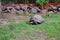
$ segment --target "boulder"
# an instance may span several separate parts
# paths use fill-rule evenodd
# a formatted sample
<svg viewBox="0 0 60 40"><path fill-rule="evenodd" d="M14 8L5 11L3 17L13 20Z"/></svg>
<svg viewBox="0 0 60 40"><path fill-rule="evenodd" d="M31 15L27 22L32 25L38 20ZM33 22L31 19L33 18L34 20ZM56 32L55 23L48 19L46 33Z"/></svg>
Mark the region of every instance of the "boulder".
<svg viewBox="0 0 60 40"><path fill-rule="evenodd" d="M2 16L2 6L0 2L0 16Z"/></svg>
<svg viewBox="0 0 60 40"><path fill-rule="evenodd" d="M22 10L20 10L15 13L19 14L24 14L24 11Z"/></svg>
<svg viewBox="0 0 60 40"><path fill-rule="evenodd" d="M36 12L37 14L37 9L33 7L31 9L31 13L35 14Z"/></svg>
<svg viewBox="0 0 60 40"><path fill-rule="evenodd" d="M10 13L16 13L16 9L14 8L13 7Z"/></svg>

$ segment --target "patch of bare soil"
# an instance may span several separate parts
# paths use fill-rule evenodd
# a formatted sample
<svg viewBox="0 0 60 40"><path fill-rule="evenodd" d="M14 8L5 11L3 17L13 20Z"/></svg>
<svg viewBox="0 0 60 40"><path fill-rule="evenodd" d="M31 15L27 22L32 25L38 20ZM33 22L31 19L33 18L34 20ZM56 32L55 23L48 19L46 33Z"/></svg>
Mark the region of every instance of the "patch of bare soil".
<svg viewBox="0 0 60 40"><path fill-rule="evenodd" d="M20 32L22 33L17 34L15 38L14 37L10 40L14 39L12 40L49 40L49 39L46 34L45 31L40 31L42 30L35 31L30 34L26 34L28 33L24 30L25 31Z"/></svg>
<svg viewBox="0 0 60 40"><path fill-rule="evenodd" d="M0 25L7 25L9 21L18 22L22 21L23 20L28 20L30 18L27 16L17 16L16 14L10 13L3 13L3 15L0 19Z"/></svg>
<svg viewBox="0 0 60 40"><path fill-rule="evenodd" d="M1 26L6 25L7 25L8 21L7 19L0 18L0 24Z"/></svg>

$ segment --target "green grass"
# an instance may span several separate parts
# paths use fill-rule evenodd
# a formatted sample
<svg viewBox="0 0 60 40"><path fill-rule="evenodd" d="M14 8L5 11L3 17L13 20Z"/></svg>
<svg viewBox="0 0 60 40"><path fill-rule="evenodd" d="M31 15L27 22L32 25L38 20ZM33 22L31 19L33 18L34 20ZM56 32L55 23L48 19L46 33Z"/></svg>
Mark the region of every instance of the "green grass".
<svg viewBox="0 0 60 40"><path fill-rule="evenodd" d="M18 14L17 12L17 16L33 16L35 14L25 14L27 13L23 14Z"/></svg>
<svg viewBox="0 0 60 40"><path fill-rule="evenodd" d="M49 38L56 38L56 40L60 40L60 14L50 14L51 17L47 18L49 17L43 16L45 20L45 22L39 25L30 25L25 23L28 21L22 21L18 23L11 22L9 25L2 27L0 27L0 40L11 40L9 39L14 38L15 40L15 36L13 36L19 33L24 30L28 31L27 32L26 34L28 35L32 34L33 31L31 30L45 30L47 35L48 35Z"/></svg>

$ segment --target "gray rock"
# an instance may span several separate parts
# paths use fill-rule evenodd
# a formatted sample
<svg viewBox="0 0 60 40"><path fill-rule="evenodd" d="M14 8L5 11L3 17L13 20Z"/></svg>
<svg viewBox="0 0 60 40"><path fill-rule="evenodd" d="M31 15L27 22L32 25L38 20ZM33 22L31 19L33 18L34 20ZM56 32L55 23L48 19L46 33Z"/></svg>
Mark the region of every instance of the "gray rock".
<svg viewBox="0 0 60 40"><path fill-rule="evenodd" d="M0 1L0 16L2 16L2 6Z"/></svg>
<svg viewBox="0 0 60 40"><path fill-rule="evenodd" d="M49 11L49 14L53 14L54 12L53 11Z"/></svg>
<svg viewBox="0 0 60 40"><path fill-rule="evenodd" d="M22 10L20 10L15 13L19 14L24 14L24 11Z"/></svg>
<svg viewBox="0 0 60 40"><path fill-rule="evenodd" d="M32 6L31 13L35 13L33 14L37 13L37 9L33 7Z"/></svg>
<svg viewBox="0 0 60 40"><path fill-rule="evenodd" d="M14 8L13 7L10 13L16 13L16 9Z"/></svg>
<svg viewBox="0 0 60 40"><path fill-rule="evenodd" d="M14 7L9 6L7 7L3 7L5 8L4 11L4 12L9 13L13 13L15 9L14 8Z"/></svg>

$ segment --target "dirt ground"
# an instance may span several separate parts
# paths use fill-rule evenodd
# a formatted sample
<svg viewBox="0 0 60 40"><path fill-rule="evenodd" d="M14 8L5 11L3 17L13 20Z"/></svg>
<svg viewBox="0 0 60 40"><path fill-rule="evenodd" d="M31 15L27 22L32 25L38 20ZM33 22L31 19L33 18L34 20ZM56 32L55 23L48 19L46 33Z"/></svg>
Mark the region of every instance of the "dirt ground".
<svg viewBox="0 0 60 40"><path fill-rule="evenodd" d="M24 20L28 19L27 20L30 18L27 16L19 16L15 14L7 13L3 13L3 15L4 16L0 17L0 25L5 26L3 25L7 25L9 21L12 22L18 22Z"/></svg>

